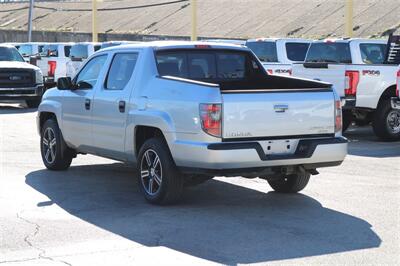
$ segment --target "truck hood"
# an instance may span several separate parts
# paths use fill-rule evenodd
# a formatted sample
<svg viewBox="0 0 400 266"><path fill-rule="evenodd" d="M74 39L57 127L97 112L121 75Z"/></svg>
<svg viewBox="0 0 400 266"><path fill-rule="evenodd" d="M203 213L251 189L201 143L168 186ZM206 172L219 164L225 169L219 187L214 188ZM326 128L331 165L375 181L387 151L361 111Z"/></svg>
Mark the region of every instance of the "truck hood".
<svg viewBox="0 0 400 266"><path fill-rule="evenodd" d="M28 69L39 70L39 68L35 66L25 62L11 61L0 61L0 69L14 68L21 69Z"/></svg>

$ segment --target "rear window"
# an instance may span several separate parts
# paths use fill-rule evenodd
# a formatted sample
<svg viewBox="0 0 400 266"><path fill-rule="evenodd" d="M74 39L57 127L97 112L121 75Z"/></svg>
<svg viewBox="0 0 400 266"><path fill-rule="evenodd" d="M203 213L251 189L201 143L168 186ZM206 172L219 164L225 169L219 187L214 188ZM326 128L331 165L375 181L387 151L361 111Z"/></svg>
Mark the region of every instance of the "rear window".
<svg viewBox="0 0 400 266"><path fill-rule="evenodd" d="M72 46L68 45L66 46L64 46L64 53L65 57L70 57L70 53L71 49Z"/></svg>
<svg viewBox="0 0 400 266"><path fill-rule="evenodd" d="M0 61L17 61L24 62L24 60L16 48L6 47L0 47Z"/></svg>
<svg viewBox="0 0 400 266"><path fill-rule="evenodd" d="M284 46L286 46L286 50L287 56L289 60L299 62L303 62L305 59L307 51L310 45L310 43L303 43L289 42Z"/></svg>
<svg viewBox="0 0 400 266"><path fill-rule="evenodd" d="M248 42L247 41L246 46L251 49L262 62L278 62L277 50L275 42L268 42L260 41L258 42Z"/></svg>
<svg viewBox="0 0 400 266"><path fill-rule="evenodd" d="M31 56L33 52L32 49L32 45L20 45L18 48L18 50L22 56Z"/></svg>
<svg viewBox="0 0 400 266"><path fill-rule="evenodd" d="M315 62L336 63L352 63L351 57L350 48L348 43L325 42L323 43L315 43L311 44L307 54L306 62Z"/></svg>
<svg viewBox="0 0 400 266"><path fill-rule="evenodd" d="M248 63L248 53L232 51L217 51L213 50L209 51L197 51L189 50L187 51L162 51L157 53L156 57L159 74L162 76L172 76L197 80L212 81L231 81L246 78L246 73L252 70L259 70L259 66L254 58L251 64ZM249 70L249 64L251 67Z"/></svg>
<svg viewBox="0 0 400 266"><path fill-rule="evenodd" d="M88 46L83 44L76 44L78 45L73 45L70 50L69 57L72 58L80 59L84 59L88 58Z"/></svg>
<svg viewBox="0 0 400 266"><path fill-rule="evenodd" d="M362 61L367 64L383 64L385 59L387 45L385 44L380 44L374 43L376 44L370 43L362 43L364 44L360 44L360 49L361 53Z"/></svg>
<svg viewBox="0 0 400 266"><path fill-rule="evenodd" d="M44 45L42 51L40 53L41 56L44 57L58 57L58 52L57 45Z"/></svg>

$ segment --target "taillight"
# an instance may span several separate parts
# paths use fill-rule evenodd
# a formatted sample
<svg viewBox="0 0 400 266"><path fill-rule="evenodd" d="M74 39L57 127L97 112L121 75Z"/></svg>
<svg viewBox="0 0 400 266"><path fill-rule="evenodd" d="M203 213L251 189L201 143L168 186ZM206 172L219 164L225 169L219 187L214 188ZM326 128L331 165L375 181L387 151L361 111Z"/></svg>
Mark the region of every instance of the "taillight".
<svg viewBox="0 0 400 266"><path fill-rule="evenodd" d="M273 74L273 70L271 69L267 69L267 73L269 74Z"/></svg>
<svg viewBox="0 0 400 266"><path fill-rule="evenodd" d="M222 120L222 105L220 104L200 104L200 116L202 128L207 134L217 137L221 137L221 133L222 129L221 130Z"/></svg>
<svg viewBox="0 0 400 266"><path fill-rule="evenodd" d="M357 71L346 71L345 74L345 95L348 96L356 96L358 84L359 82L359 72Z"/></svg>
<svg viewBox="0 0 400 266"><path fill-rule="evenodd" d="M399 97L400 97L400 92L399 94L400 88L400 69L397 73L397 81L396 92L396 96Z"/></svg>
<svg viewBox="0 0 400 266"><path fill-rule="evenodd" d="M48 61L48 76L50 77L54 77L57 64L57 62L55 61Z"/></svg>
<svg viewBox="0 0 400 266"><path fill-rule="evenodd" d="M335 103L335 133L340 132L342 129L342 115L341 102L340 100L336 100Z"/></svg>

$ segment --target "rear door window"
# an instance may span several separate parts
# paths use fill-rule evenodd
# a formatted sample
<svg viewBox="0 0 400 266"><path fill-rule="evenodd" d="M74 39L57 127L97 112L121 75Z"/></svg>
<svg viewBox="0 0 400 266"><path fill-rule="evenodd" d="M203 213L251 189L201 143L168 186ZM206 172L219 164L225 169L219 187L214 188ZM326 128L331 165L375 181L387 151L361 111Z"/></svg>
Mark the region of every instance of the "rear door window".
<svg viewBox="0 0 400 266"><path fill-rule="evenodd" d="M369 64L383 64L385 59L387 45L385 44L371 43L363 43L361 44L360 45L360 49L362 60L364 63Z"/></svg>
<svg viewBox="0 0 400 266"><path fill-rule="evenodd" d="M73 45L70 50L69 57L72 59L84 59L88 58L88 45L82 44L76 44L78 45Z"/></svg>
<svg viewBox="0 0 400 266"><path fill-rule="evenodd" d="M286 47L286 51L288 59L292 61L299 62L303 62L305 59L307 51L310 45L309 43L288 42L287 42L285 45Z"/></svg>
<svg viewBox="0 0 400 266"><path fill-rule="evenodd" d="M131 78L137 61L138 55L137 53L119 53L115 54L110 67L105 84L105 89L110 90L123 90Z"/></svg>
<svg viewBox="0 0 400 266"><path fill-rule="evenodd" d="M248 42L247 41L246 46L251 49L258 58L263 62L278 62L277 50L275 42L271 42L259 41L257 42Z"/></svg>
<svg viewBox="0 0 400 266"><path fill-rule="evenodd" d="M352 63L350 50L349 43L325 42L323 43L313 43L311 44L307 54L306 62L312 62L333 63L341 63L350 64Z"/></svg>

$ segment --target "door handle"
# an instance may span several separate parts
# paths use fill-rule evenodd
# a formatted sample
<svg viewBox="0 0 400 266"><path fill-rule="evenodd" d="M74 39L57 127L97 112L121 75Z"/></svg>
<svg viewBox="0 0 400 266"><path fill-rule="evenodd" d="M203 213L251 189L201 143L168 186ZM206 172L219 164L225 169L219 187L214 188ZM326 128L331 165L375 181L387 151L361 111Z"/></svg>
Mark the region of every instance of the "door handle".
<svg viewBox="0 0 400 266"><path fill-rule="evenodd" d="M119 111L122 113L126 112L125 111L126 103L125 101L119 101L119 105L118 103L119 107Z"/></svg>
<svg viewBox="0 0 400 266"><path fill-rule="evenodd" d="M90 110L90 108L91 100L89 99L85 99L85 108L86 110Z"/></svg>
<svg viewBox="0 0 400 266"><path fill-rule="evenodd" d="M274 108L275 112L280 113L282 113L286 111L287 109L288 111L289 106L285 104L277 104L279 105L274 105Z"/></svg>

